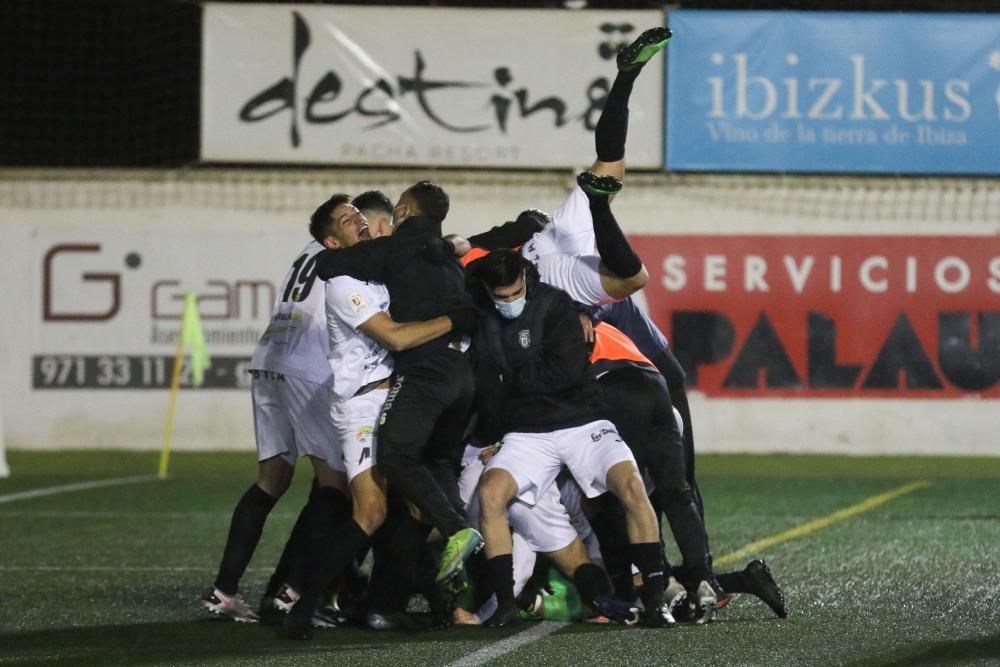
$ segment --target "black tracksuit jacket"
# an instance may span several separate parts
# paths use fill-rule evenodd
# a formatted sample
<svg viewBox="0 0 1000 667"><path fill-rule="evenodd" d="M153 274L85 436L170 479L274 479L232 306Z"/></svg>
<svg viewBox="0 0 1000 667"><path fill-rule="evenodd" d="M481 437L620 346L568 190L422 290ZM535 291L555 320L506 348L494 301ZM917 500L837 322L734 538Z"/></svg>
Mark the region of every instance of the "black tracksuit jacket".
<svg viewBox="0 0 1000 667"><path fill-rule="evenodd" d="M507 432L548 432L581 425L604 417L600 389L590 369L588 345L584 341L576 307L566 292L542 283L529 285L525 309L518 318L510 320L502 317L491 304L485 307L487 314L481 321L475 340L479 422L477 438L490 443Z"/></svg>

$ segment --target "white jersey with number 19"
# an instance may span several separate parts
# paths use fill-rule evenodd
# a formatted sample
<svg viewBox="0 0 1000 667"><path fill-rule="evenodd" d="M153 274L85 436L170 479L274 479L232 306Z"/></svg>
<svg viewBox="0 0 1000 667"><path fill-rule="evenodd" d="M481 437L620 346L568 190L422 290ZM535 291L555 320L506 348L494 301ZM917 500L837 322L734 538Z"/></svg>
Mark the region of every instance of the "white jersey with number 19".
<svg viewBox="0 0 1000 667"><path fill-rule="evenodd" d="M331 371L327 361L330 345L327 329L324 282L316 277L316 255L326 248L315 241L311 241L298 255L281 284L272 311L270 324L258 342L251 363L251 369L285 374L319 384L324 384L330 379Z"/></svg>

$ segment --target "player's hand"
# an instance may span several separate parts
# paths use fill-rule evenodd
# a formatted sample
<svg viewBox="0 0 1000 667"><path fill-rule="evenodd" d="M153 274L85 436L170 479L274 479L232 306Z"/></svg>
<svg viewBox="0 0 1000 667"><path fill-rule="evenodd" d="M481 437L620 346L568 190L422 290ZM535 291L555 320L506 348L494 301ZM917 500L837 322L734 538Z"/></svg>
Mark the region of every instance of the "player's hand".
<svg viewBox="0 0 1000 667"><path fill-rule="evenodd" d="M594 326L590 316L584 313L579 313L578 317L582 326L584 339L586 343L590 344L595 342L595 337Z"/></svg>
<svg viewBox="0 0 1000 667"><path fill-rule="evenodd" d="M460 258L467 254L472 248L471 243L463 237L454 234L450 234L443 237L447 242L451 243L454 248L455 255Z"/></svg>
<svg viewBox="0 0 1000 667"><path fill-rule="evenodd" d="M452 321L452 332L465 334L471 336L475 334L478 328L479 311L475 306L469 305L460 305L445 315Z"/></svg>

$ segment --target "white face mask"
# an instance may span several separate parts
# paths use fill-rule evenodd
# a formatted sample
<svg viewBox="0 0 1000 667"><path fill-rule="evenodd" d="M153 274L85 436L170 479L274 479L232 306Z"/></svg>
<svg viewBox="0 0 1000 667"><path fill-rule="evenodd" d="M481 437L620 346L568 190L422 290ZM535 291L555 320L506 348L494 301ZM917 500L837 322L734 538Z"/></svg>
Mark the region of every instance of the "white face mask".
<svg viewBox="0 0 1000 667"><path fill-rule="evenodd" d="M500 301L494 300L495 306L501 316L507 319L515 319L520 316L524 309L526 302L526 295L522 295L521 297L511 302Z"/></svg>

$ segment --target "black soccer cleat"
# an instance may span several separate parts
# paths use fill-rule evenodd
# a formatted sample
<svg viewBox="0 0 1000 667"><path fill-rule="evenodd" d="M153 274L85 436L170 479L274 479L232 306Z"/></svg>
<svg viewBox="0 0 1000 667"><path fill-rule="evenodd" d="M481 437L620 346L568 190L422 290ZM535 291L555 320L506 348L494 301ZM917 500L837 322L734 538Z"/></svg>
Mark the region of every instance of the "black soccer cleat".
<svg viewBox="0 0 1000 667"><path fill-rule="evenodd" d="M617 66L620 71L628 71L640 68L665 46L673 34L668 27L657 27L645 31L631 44L620 51L617 56Z"/></svg>
<svg viewBox="0 0 1000 667"><path fill-rule="evenodd" d="M613 176L608 175L604 176L599 176L588 170L580 173L577 177L577 183L582 190L589 195L606 196L610 196L616 194L621 191L623 185L621 180Z"/></svg>
<svg viewBox="0 0 1000 667"><path fill-rule="evenodd" d="M766 603L779 618L786 618L788 613L787 607L783 593L771 574L768 566L764 560L757 559L750 562L744 570L751 587L751 593Z"/></svg>
<svg viewBox="0 0 1000 667"><path fill-rule="evenodd" d="M522 621L519 614L520 610L515 603L511 602L509 603L501 604L493 614L483 624L484 627L496 628L507 627L520 624Z"/></svg>
<svg viewBox="0 0 1000 667"><path fill-rule="evenodd" d="M309 640L313 638L312 614L307 612L303 613L302 609L295 608L285 616L283 625L284 635L287 639L296 640Z"/></svg>

